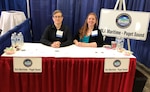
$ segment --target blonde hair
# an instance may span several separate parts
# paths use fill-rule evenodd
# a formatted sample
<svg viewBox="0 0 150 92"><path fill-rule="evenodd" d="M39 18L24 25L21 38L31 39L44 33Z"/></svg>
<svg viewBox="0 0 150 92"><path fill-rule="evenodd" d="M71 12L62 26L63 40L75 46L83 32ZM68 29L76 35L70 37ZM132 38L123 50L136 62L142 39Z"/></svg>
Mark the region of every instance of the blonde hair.
<svg viewBox="0 0 150 92"><path fill-rule="evenodd" d="M60 11L62 10L56 10L53 12L53 16L57 13L61 13L62 15L63 16L62 12Z"/></svg>
<svg viewBox="0 0 150 92"><path fill-rule="evenodd" d="M97 15L93 12L92 12L87 15L89 16L87 16L85 21L83 25L79 31L80 34L79 37L82 38L86 35L88 28L87 20L90 15L94 15L96 20L96 22L95 26L98 26L98 22Z"/></svg>

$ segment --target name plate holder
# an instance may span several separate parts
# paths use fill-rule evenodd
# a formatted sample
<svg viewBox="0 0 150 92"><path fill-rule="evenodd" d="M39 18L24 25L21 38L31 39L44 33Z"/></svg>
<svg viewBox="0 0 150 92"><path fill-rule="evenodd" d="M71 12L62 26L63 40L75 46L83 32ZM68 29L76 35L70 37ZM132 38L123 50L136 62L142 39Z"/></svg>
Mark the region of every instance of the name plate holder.
<svg viewBox="0 0 150 92"><path fill-rule="evenodd" d="M42 71L42 58L34 57L28 57L30 58L24 57L14 57L13 60L13 71L19 73L41 73Z"/></svg>
<svg viewBox="0 0 150 92"><path fill-rule="evenodd" d="M107 58L109 59L105 59L104 68L104 73L112 73L117 72L115 73L120 72L128 72L129 70L130 59L128 57L127 59L125 58L120 59L114 58Z"/></svg>

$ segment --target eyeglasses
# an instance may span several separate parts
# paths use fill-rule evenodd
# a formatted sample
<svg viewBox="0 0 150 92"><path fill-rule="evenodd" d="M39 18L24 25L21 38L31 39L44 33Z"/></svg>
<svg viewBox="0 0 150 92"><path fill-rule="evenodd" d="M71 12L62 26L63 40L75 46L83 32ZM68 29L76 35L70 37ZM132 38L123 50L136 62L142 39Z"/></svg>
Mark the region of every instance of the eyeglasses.
<svg viewBox="0 0 150 92"><path fill-rule="evenodd" d="M61 18L63 16L52 16L55 18Z"/></svg>

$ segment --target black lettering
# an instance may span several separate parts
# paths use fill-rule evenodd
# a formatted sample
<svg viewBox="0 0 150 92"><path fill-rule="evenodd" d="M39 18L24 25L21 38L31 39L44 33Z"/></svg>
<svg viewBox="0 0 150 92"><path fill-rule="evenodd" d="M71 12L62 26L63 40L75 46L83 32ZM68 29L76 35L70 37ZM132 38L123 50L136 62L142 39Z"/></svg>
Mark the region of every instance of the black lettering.
<svg viewBox="0 0 150 92"><path fill-rule="evenodd" d="M135 31L134 36L139 37L144 37L144 32L143 34L137 33Z"/></svg>
<svg viewBox="0 0 150 92"><path fill-rule="evenodd" d="M130 32L124 31L124 35L130 37L128 36L133 36L133 32Z"/></svg>
<svg viewBox="0 0 150 92"><path fill-rule="evenodd" d="M121 35L121 32L120 31L112 30L108 29L107 32L107 33L112 34Z"/></svg>

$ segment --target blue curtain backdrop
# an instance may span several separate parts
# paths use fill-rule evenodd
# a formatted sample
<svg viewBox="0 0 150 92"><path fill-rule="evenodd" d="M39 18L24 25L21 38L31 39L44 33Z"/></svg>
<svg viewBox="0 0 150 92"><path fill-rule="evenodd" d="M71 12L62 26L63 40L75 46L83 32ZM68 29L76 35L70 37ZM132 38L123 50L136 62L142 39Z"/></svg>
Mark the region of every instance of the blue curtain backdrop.
<svg viewBox="0 0 150 92"><path fill-rule="evenodd" d="M27 7L26 0L0 0L0 12L3 11L13 10L22 11L24 12L27 17ZM0 14L1 16L1 12Z"/></svg>
<svg viewBox="0 0 150 92"><path fill-rule="evenodd" d="M59 9L63 12L64 16L64 24L68 25L72 31L73 35L77 32L82 25L86 17L89 12L95 12L99 17L100 9L104 7L109 8L113 8L116 2L116 0L30 0L30 4L31 12L32 22L33 36L33 41L38 42L41 37L41 33L42 34L44 30L47 25L53 23L52 20L52 13L55 9Z"/></svg>
<svg viewBox="0 0 150 92"><path fill-rule="evenodd" d="M31 25L33 36L33 42L39 42L39 41L44 30L46 26L52 23L53 23L52 18L52 12L56 9L61 9L64 15L64 19L63 23L69 26L72 31L73 35L77 32L84 22L84 21L86 17L89 12L95 12L97 15L99 19L101 17L99 16L101 8L106 8L113 9L117 0L29 0L30 2ZM149 31L147 37L146 41L132 40L131 41L131 49L134 53L134 54L137 58L138 62L139 61L150 68L150 28L147 30ZM5 10L12 10L12 9L24 11L27 16L26 1L27 0L1 0L0 3L0 11ZM139 11L150 12L150 0L125 0L126 2L126 6L127 10ZM108 39L109 41L112 39ZM127 46L128 45L124 46L127 47Z"/></svg>

